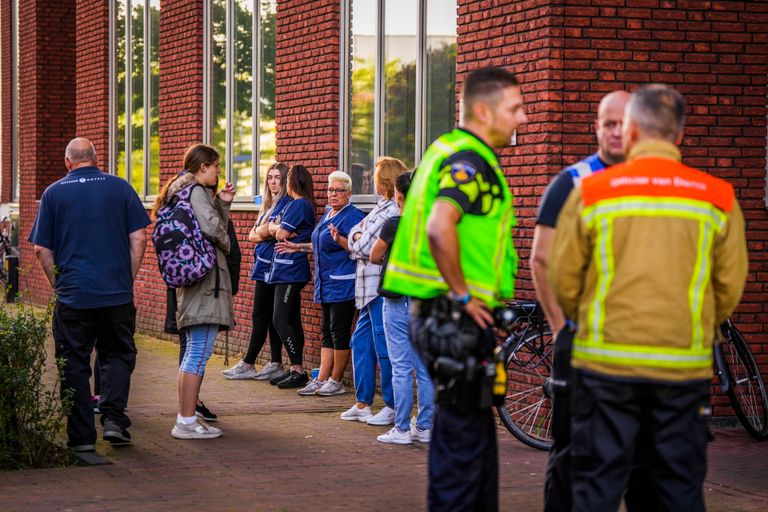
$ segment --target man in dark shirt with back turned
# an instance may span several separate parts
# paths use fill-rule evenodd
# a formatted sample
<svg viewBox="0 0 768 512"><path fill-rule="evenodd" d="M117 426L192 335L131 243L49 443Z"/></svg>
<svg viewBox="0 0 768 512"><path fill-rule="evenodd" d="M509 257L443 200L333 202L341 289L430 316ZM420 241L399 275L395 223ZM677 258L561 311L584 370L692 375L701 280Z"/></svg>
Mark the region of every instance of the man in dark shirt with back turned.
<svg viewBox="0 0 768 512"><path fill-rule="evenodd" d="M68 144L65 154L66 176L47 187L43 194L29 241L35 245L35 253L56 295L52 330L55 343L56 358L64 358L62 390L73 389L73 406L67 422L68 446L76 452L95 451L96 434L90 388L90 357L95 345L101 368L101 403L103 438L114 444L130 444L129 419L125 413L136 356L134 339L136 311L133 302L133 282L138 272L146 245L145 228L151 221L133 188L121 178L104 173L96 167L96 154L92 143L84 138L75 138Z"/></svg>

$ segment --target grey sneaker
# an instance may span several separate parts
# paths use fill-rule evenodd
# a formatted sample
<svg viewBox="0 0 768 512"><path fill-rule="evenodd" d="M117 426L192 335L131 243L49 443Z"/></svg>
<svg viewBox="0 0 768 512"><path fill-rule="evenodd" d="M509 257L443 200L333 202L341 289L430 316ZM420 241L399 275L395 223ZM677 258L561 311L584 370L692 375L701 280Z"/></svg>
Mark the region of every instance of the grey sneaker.
<svg viewBox="0 0 768 512"><path fill-rule="evenodd" d="M269 380L273 377L282 372L282 364L277 362L270 362L254 375L252 378L256 380Z"/></svg>
<svg viewBox="0 0 768 512"><path fill-rule="evenodd" d="M192 439L211 439L220 437L222 435L222 431L216 427L212 427L199 419L195 423L189 424L185 424L178 417L176 423L171 432L172 437L185 440Z"/></svg>
<svg viewBox="0 0 768 512"><path fill-rule="evenodd" d="M230 380L235 380L252 379L257 373L254 367L240 361L238 364L226 371L229 373L224 373L224 378Z"/></svg>
<svg viewBox="0 0 768 512"><path fill-rule="evenodd" d="M320 381L316 379L311 380L306 386L298 390L297 391L298 395L305 396L310 396L315 395L320 388L327 382L323 381Z"/></svg>
<svg viewBox="0 0 768 512"><path fill-rule="evenodd" d="M103 439L109 442L113 445L127 445L131 443L131 437L128 431L120 426L110 418L105 418L103 425Z"/></svg>
<svg viewBox="0 0 768 512"><path fill-rule="evenodd" d="M237 364L232 367L222 371L221 373L224 375L228 375L242 371L242 369L251 367L251 369L253 365L249 365L242 360L240 360Z"/></svg>
<svg viewBox="0 0 768 512"><path fill-rule="evenodd" d="M336 382L333 378L329 378L317 392L318 395L323 396L330 396L344 394L348 392L341 382Z"/></svg>

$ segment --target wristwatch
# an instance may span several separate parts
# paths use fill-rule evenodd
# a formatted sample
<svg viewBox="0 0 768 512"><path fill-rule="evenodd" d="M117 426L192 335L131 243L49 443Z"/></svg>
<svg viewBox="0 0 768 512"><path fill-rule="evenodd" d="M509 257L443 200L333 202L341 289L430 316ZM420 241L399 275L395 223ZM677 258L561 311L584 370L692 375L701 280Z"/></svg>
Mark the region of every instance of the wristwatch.
<svg viewBox="0 0 768 512"><path fill-rule="evenodd" d="M471 300L471 296L469 292L463 295L459 295L453 292L449 292L449 298L453 301L460 305L464 306L468 304Z"/></svg>

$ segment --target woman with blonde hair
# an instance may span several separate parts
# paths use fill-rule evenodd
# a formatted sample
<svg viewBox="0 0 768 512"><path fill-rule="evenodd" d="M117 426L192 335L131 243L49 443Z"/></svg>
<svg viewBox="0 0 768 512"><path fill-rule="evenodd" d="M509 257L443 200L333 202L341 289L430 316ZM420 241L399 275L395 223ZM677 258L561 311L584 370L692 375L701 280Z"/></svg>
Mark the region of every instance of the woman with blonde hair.
<svg viewBox="0 0 768 512"><path fill-rule="evenodd" d="M351 257L356 260L355 302L359 312L357 324L351 340L354 379L357 403L341 415L342 420L366 422L371 425L388 425L393 423L395 415L392 382L392 369L387 350L382 315L382 298L377 292L381 267L370 262L371 249L378 238L383 224L398 213L398 207L394 200L396 176L408 170L401 160L389 157L381 157L375 162L374 182L377 194L382 196L372 211L358 224L350 230L348 241ZM375 374L377 361L381 372L381 383L382 397L386 406L374 416L371 410L376 384Z"/></svg>
<svg viewBox="0 0 768 512"><path fill-rule="evenodd" d="M196 416L196 404L207 361L211 355L218 331L230 329L234 322L232 292L226 255L230 250L230 240L227 230L230 207L235 195L235 187L229 182L216 194L219 172L219 154L214 148L198 143L187 150L184 157L184 171L167 182L156 199L153 214L155 219L159 209L171 203L178 194L190 187L189 201L202 233L214 244L216 255L216 264L213 270L197 282L177 289L177 326L186 333L187 345L181 365L178 380L180 408L171 435L178 439L211 439L222 435L222 430L209 426Z"/></svg>
<svg viewBox="0 0 768 512"><path fill-rule="evenodd" d="M252 329L247 351L243 359L234 366L222 372L226 379L235 380L248 379L269 380L279 374L284 373L281 358L281 341L272 321L275 290L275 286L268 281L276 240L269 230L269 223L275 221L292 200L286 188L288 169L284 163L274 163L268 168L262 195L262 211L249 234L249 241L254 242L254 263L250 278L256 282L253 302ZM254 367L254 363L266 340L268 333L270 342L271 362L258 372Z"/></svg>

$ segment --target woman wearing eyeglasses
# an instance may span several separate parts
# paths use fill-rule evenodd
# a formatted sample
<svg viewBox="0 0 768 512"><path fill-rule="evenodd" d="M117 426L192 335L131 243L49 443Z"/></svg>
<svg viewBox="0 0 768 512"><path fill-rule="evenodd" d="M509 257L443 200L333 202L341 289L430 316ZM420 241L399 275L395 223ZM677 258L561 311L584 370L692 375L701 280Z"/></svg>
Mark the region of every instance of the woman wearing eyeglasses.
<svg viewBox="0 0 768 512"><path fill-rule="evenodd" d="M356 262L349 257L347 237L350 229L362 220L365 214L350 203L352 180L348 174L337 170L328 176L327 204L330 208L318 223L312 233L311 244L298 244L288 241L278 243L277 253L313 251L315 256L314 302L322 304L322 338L320 370L317 378L298 391L298 395L307 396L315 395L330 396L348 392L340 382L350 358L350 342L352 322L355 314L355 288Z"/></svg>

